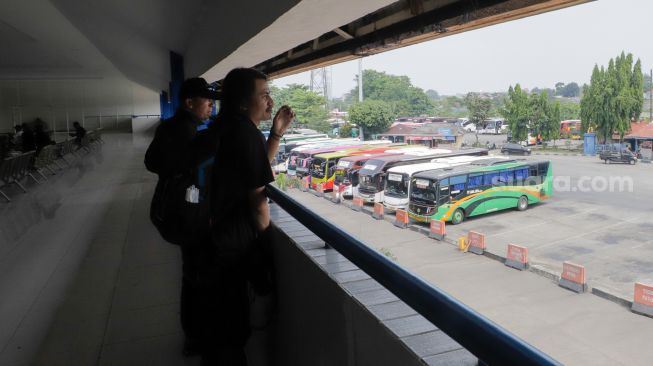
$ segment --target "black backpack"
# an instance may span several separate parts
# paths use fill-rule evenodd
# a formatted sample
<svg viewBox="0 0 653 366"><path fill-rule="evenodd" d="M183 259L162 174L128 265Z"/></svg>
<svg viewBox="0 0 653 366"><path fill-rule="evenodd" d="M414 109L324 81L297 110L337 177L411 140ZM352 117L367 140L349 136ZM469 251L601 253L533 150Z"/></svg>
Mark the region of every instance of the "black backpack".
<svg viewBox="0 0 653 366"><path fill-rule="evenodd" d="M209 229L210 201L209 192L210 182L217 140L211 131L206 131L197 137L199 144L203 144L202 148L197 151L198 156L187 170L165 177L160 177L155 189L150 208L150 219L159 232L163 239L172 244L181 245ZM187 202L187 190L194 185L199 191L198 203Z"/></svg>

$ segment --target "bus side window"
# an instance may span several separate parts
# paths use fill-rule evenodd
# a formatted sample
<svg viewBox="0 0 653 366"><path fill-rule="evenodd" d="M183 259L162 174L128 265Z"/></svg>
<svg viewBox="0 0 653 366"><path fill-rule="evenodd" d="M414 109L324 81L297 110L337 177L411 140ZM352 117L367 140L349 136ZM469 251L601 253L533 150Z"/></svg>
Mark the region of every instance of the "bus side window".
<svg viewBox="0 0 653 366"><path fill-rule="evenodd" d="M467 180L467 175L462 175L460 176L455 176L450 178L449 188L449 192L452 199L455 200L459 199L465 196L465 184Z"/></svg>
<svg viewBox="0 0 653 366"><path fill-rule="evenodd" d="M439 182L439 187L438 204L440 205L448 203L450 199L449 194L450 194L449 185L449 180L450 179L446 178Z"/></svg>
<svg viewBox="0 0 653 366"><path fill-rule="evenodd" d="M498 185L499 177L499 172L489 172L484 174L483 179L483 185L489 188L490 187Z"/></svg>
<svg viewBox="0 0 653 366"><path fill-rule="evenodd" d="M523 185L525 180L528 178L528 168L519 168L521 169L516 169L514 172L515 180L515 184L518 185Z"/></svg>
<svg viewBox="0 0 653 366"><path fill-rule="evenodd" d="M508 171L503 171L499 172L499 176L498 185L502 186L511 185L512 185L513 181L514 171L510 170Z"/></svg>
<svg viewBox="0 0 653 366"><path fill-rule="evenodd" d="M541 178L538 173L538 166L536 165L533 165L529 166L529 176L526 182L525 181L525 185L536 185L541 183Z"/></svg>
<svg viewBox="0 0 653 366"><path fill-rule="evenodd" d="M549 163L547 162L543 162L545 163L539 163L538 166L538 175L544 179L547 175L549 167Z"/></svg>
<svg viewBox="0 0 653 366"><path fill-rule="evenodd" d="M467 189L469 190L481 188L483 180L483 175L481 174L479 175L471 175L469 176Z"/></svg>

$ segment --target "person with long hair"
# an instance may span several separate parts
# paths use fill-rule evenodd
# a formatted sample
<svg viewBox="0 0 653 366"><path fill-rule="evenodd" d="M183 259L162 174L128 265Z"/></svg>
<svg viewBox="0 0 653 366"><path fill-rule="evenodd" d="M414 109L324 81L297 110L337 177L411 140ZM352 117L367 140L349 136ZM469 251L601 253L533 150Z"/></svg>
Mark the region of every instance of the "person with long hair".
<svg viewBox="0 0 653 366"><path fill-rule="evenodd" d="M223 81L218 115L211 128L216 128L219 142L212 171L209 194L211 198L211 222L212 238L209 254L204 258L211 264L204 267L203 282L210 288L203 292L206 296L206 308L209 312L202 360L205 365L231 365L238 366L247 364L244 348L250 333L250 298L253 294L265 296L272 292L271 272L271 257L268 250L271 238L269 209L265 186L274 180L271 165L279 147L279 142L295 117L291 107L282 106L272 118L274 103L271 97L266 75L252 68L238 68L229 72ZM260 123L272 119L273 124L267 141L259 129Z"/></svg>

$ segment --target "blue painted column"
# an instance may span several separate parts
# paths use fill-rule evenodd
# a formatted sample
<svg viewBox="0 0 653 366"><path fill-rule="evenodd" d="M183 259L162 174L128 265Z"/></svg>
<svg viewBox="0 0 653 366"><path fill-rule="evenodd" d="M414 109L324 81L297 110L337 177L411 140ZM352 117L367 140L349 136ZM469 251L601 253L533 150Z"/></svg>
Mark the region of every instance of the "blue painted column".
<svg viewBox="0 0 653 366"><path fill-rule="evenodd" d="M173 114L179 106L179 94L181 86L184 80L184 73L183 58L182 56L171 51L170 54L170 68L171 72L170 91L170 99L172 106Z"/></svg>
<svg viewBox="0 0 653 366"><path fill-rule="evenodd" d="M179 106L179 94L181 86L184 80L184 75L183 58L182 56L171 51L170 54L170 64L171 78L169 84L169 91L162 91L160 94L160 99L161 119L167 119L173 116Z"/></svg>
<svg viewBox="0 0 653 366"><path fill-rule="evenodd" d="M592 132L593 133L585 133L584 136L584 145L583 143L584 150L583 154L586 155L595 155L596 153L596 134Z"/></svg>
<svg viewBox="0 0 653 366"><path fill-rule="evenodd" d="M165 120L173 116L174 113L172 111L172 106L168 99L168 94L165 90L160 93L160 111L161 119Z"/></svg>

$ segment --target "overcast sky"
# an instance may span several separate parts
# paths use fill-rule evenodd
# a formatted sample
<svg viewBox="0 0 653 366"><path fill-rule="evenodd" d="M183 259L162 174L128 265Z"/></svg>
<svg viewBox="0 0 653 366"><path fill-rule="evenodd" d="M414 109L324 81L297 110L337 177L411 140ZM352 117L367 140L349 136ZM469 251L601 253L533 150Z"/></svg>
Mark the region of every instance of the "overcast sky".
<svg viewBox="0 0 653 366"><path fill-rule="evenodd" d="M605 65L623 50L642 60L644 73L649 73L653 56L653 23L653 1L641 0L601 0L443 38L364 58L362 67L382 71L396 75L408 75L414 84L426 90L433 89L442 94L449 95L471 91L506 91L510 85L518 82L524 87L553 87L556 82L577 82L581 85L589 81L594 63ZM354 79L358 71L358 60L330 66L332 96L339 97L355 86ZM292 83L309 84L310 73L302 73L273 81L275 85L282 86Z"/></svg>

